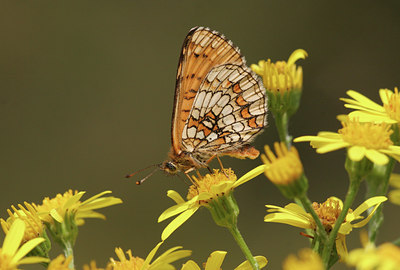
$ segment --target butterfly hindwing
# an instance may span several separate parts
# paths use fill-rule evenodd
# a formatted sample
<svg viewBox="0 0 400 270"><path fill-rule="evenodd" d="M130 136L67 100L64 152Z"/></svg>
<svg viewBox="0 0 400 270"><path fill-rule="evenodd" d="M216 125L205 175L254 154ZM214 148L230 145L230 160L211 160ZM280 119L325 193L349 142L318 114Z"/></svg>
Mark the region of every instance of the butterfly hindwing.
<svg viewBox="0 0 400 270"><path fill-rule="evenodd" d="M194 101L188 118L185 124L182 135L182 143L186 151L192 152L194 156L201 156L202 161L216 154L225 154L237 151L243 146L251 142L255 137L266 126L267 111L265 90L260 80L246 65L225 64L213 68L207 75L199 87L199 91Z"/></svg>
<svg viewBox="0 0 400 270"><path fill-rule="evenodd" d="M239 65L245 65L245 60L241 55L239 49L233 46L232 42L228 40L222 35L215 31L202 27L196 27L190 31L184 41L178 67L175 93L174 108L172 119L172 149L177 154L181 153L182 141L182 133L192 107L195 98L202 82L212 68L220 65L229 63Z"/></svg>

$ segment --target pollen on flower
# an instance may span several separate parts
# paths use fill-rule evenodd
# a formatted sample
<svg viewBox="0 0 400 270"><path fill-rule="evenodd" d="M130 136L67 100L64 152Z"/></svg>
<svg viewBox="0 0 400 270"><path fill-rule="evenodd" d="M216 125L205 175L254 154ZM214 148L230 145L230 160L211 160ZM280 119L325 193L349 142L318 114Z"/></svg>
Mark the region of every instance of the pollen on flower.
<svg viewBox="0 0 400 270"><path fill-rule="evenodd" d="M303 77L302 72L302 68L295 65L295 62L300 59L304 59L308 54L303 50L300 49L293 52L290 57L288 61L278 61L273 64L269 58L267 61L263 60L259 61L258 65L251 65L251 67L256 73L262 77L264 85L266 89L272 92L279 92L283 93L294 89L301 90L302 88L302 81Z"/></svg>
<svg viewBox="0 0 400 270"><path fill-rule="evenodd" d="M303 171L303 167L299 157L299 155L295 147L291 147L289 151L285 144L276 142L274 145L276 157L268 145L265 146L265 156L263 153L261 156L262 161L267 165L265 172L266 177L271 180L274 184L282 185L286 185L298 179L302 175Z"/></svg>
<svg viewBox="0 0 400 270"><path fill-rule="evenodd" d="M383 123L377 124L368 122L362 123L356 120L351 120L342 122L343 128L337 131L342 135L343 140L353 145L363 146L369 149L386 149L394 143L390 140L390 136L393 132L389 124Z"/></svg>
<svg viewBox="0 0 400 270"><path fill-rule="evenodd" d="M342 207L339 200L336 199L331 197L331 198L326 199L328 200L323 203L317 203L315 202L312 204L313 208L319 217L326 231L329 232L333 229L335 223L342 210Z"/></svg>
<svg viewBox="0 0 400 270"><path fill-rule="evenodd" d="M388 103L383 105L383 108L384 106L386 112L390 118L400 122L400 95L397 87L395 87L394 92L391 96L389 96L389 92L386 92L386 97L388 101Z"/></svg>
<svg viewBox="0 0 400 270"><path fill-rule="evenodd" d="M322 261L319 255L311 250L312 249L303 249L298 252L298 257L292 254L287 257L283 264L283 270L323 270L324 268Z"/></svg>
<svg viewBox="0 0 400 270"><path fill-rule="evenodd" d="M140 270L144 264L144 260L142 258L133 256L131 250L129 250L126 252L128 256L128 258L126 258L125 254L121 248L117 248L116 247L115 252L119 260L120 261L117 261L112 258L110 258L110 265L112 265L113 269L116 270Z"/></svg>
<svg viewBox="0 0 400 270"><path fill-rule="evenodd" d="M78 193L78 191L72 191L71 189L62 194L57 194L55 198L50 199L49 197L45 197L41 205L37 205L33 204L38 213L48 213L53 209L58 209L62 208L69 199ZM46 222L49 223L54 223L53 218L49 215L41 215L41 219ZM75 203L80 203L79 201Z"/></svg>
<svg viewBox="0 0 400 270"><path fill-rule="evenodd" d="M38 237L42 235L44 228L43 223L39 217L37 212L31 204L25 202L26 208L20 204L18 204L19 210L15 206L11 206L13 213L10 209L6 209L10 217L6 220L0 219L1 224L3 231L7 234L13 222L17 219L21 219L25 223L26 227L23 239L22 240L22 244L30 240Z"/></svg>
<svg viewBox="0 0 400 270"><path fill-rule="evenodd" d="M213 174L207 174L203 177L196 178L194 175L193 177L195 184L196 185L191 185L188 192L187 199L189 200L198 195L204 192L211 193L212 195L213 192L211 188L216 185L220 184L224 182L233 182L237 180L237 178L234 172L231 168L227 169L224 169L224 171L221 171L215 168ZM213 195L217 196L223 194L213 194Z"/></svg>

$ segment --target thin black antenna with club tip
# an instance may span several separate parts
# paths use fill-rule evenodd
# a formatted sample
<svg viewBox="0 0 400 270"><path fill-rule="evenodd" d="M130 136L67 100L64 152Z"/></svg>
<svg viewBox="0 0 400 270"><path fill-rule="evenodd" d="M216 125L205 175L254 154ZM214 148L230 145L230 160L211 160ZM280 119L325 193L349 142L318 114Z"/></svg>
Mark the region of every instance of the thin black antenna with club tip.
<svg viewBox="0 0 400 270"><path fill-rule="evenodd" d="M137 185L139 185L141 184L148 178L152 175L160 168L161 164L154 164L149 166L134 172L125 176L125 178L130 178L143 171L153 167L158 167L149 174L139 181L136 182Z"/></svg>

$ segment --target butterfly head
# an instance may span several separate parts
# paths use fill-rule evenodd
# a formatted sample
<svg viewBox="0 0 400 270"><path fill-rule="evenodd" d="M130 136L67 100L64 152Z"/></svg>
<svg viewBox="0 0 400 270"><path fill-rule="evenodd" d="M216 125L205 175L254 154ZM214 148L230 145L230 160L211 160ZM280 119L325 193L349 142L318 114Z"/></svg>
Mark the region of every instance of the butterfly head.
<svg viewBox="0 0 400 270"><path fill-rule="evenodd" d="M178 173L179 171L178 166L173 161L167 160L161 164L160 169L168 173L169 174L173 175Z"/></svg>

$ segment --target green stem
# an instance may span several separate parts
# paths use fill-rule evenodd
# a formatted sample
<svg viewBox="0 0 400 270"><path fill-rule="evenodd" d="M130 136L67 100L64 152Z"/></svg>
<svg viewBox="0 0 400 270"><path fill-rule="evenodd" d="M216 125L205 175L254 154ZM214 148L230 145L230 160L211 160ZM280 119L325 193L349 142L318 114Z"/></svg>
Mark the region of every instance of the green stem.
<svg viewBox="0 0 400 270"><path fill-rule="evenodd" d="M311 202L308 198L306 194L304 194L304 195L298 198L306 211L307 212L311 214L317 226L318 230L318 234L322 239L323 243L326 242L326 241L328 237L319 217L314 210L312 206Z"/></svg>
<svg viewBox="0 0 400 270"><path fill-rule="evenodd" d="M68 241L64 242L64 254L67 259L70 255L72 258L72 259L69 265L69 269L75 269L74 264L74 263L73 246L71 242Z"/></svg>
<svg viewBox="0 0 400 270"><path fill-rule="evenodd" d="M274 115L275 123L275 124L277 128L280 140L280 141L284 142L287 148L290 148L291 146L291 141L292 137L289 135L288 128L289 118L287 113L286 112L281 114L281 113Z"/></svg>
<svg viewBox="0 0 400 270"><path fill-rule="evenodd" d="M258 270L259 268L257 261L254 258L251 253L240 232L237 227L238 226L232 226L228 228L234 238L241 249L246 258L249 262L254 270Z"/></svg>
<svg viewBox="0 0 400 270"><path fill-rule="evenodd" d="M329 235L328 240L323 250L322 254L322 258L325 265L328 270L329 268L329 263L335 241L340 227L345 219L349 209L353 202L358 191L361 181L361 177L350 174L350 183L346 198L343 204L343 208L337 219L333 228Z"/></svg>

